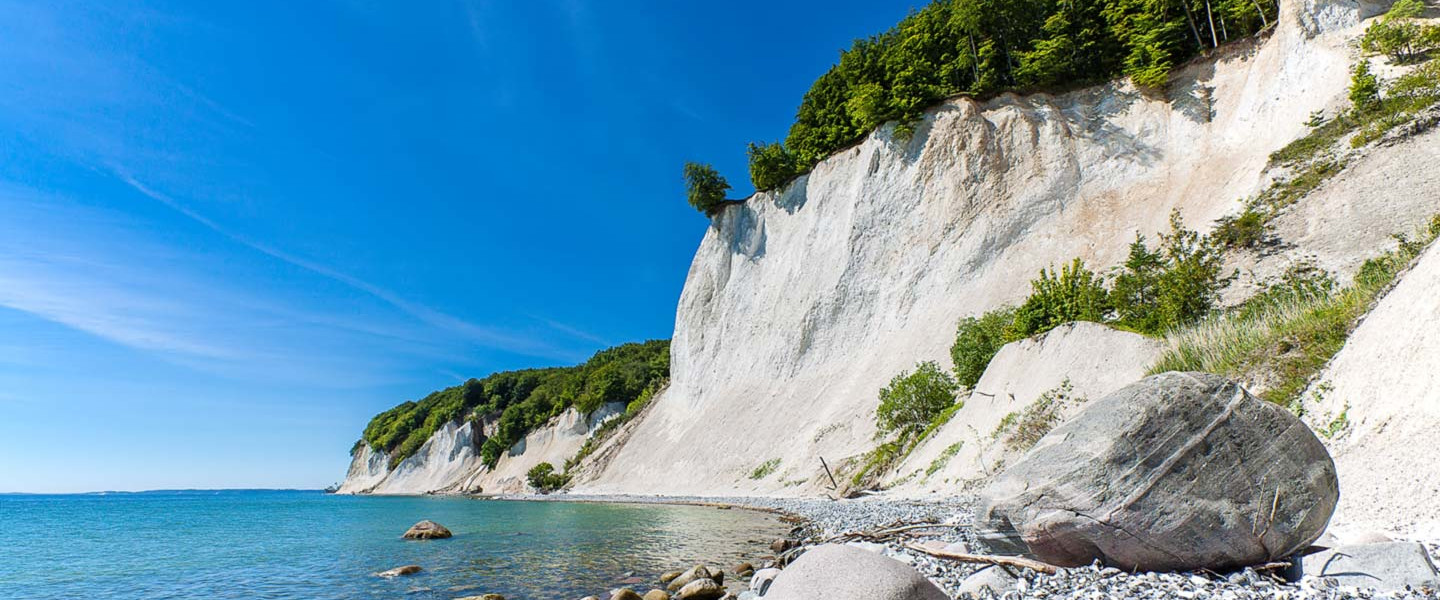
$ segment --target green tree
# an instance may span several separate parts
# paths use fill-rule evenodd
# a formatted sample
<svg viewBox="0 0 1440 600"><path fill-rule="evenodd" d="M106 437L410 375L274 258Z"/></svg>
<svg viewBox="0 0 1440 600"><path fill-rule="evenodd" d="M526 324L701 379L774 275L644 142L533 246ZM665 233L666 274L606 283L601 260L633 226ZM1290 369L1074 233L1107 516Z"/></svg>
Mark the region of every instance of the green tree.
<svg viewBox="0 0 1440 600"><path fill-rule="evenodd" d="M881 432L887 434L899 434L900 438L907 440L925 429L933 419L955 404L956 382L932 360L918 364L914 372L903 372L895 377L879 392L880 404L876 411L877 425Z"/></svg>
<svg viewBox="0 0 1440 600"><path fill-rule="evenodd" d="M1223 255L1218 242L1185 228L1178 212L1171 215L1171 233L1161 235L1159 247L1151 250L1140 236L1132 243L1128 259L1114 279L1110 297L1119 323L1141 332L1158 334L1175 327L1191 324L1207 315L1218 301L1219 293L1232 279L1223 275Z"/></svg>
<svg viewBox="0 0 1440 600"><path fill-rule="evenodd" d="M1012 307L1007 307L985 313L979 318L964 318L957 327L956 340L951 349L951 355L954 366L957 385L967 388L973 388L980 379L991 360L1005 344L1015 340L1011 336L1010 327L1014 322L1016 310Z"/></svg>
<svg viewBox="0 0 1440 600"><path fill-rule="evenodd" d="M1102 322L1110 311L1108 295L1101 279L1091 271L1078 258L1057 273L1050 269L1042 269L1039 279L1031 281L1032 293L1017 310L1010 334L1018 338L1031 337L1067 323L1078 321Z"/></svg>
<svg viewBox="0 0 1440 600"><path fill-rule="evenodd" d="M684 166L684 176L687 187L687 197L691 206L708 216L713 216L726 201L725 194L731 187L725 179L711 165L688 162Z"/></svg>
<svg viewBox="0 0 1440 600"><path fill-rule="evenodd" d="M1424 6L1419 0L1398 0L1383 17L1370 25L1360 40L1361 49L1370 54L1383 54L1398 62L1412 61L1436 47L1436 37L1440 35L1440 28L1423 25L1414 21L1423 14Z"/></svg>
<svg viewBox="0 0 1440 600"><path fill-rule="evenodd" d="M763 144L750 143L748 151L750 175L752 183L757 191L767 191L780 188L799 175L799 168L795 158L781 143Z"/></svg>
<svg viewBox="0 0 1440 600"><path fill-rule="evenodd" d="M557 473L553 465L547 462L542 462L531 468L527 473L527 481L531 487L543 494L547 494L562 488L569 483L570 477L564 474Z"/></svg>
<svg viewBox="0 0 1440 600"><path fill-rule="evenodd" d="M1368 110L1378 105L1380 101L1380 84L1378 78L1372 73L1368 61L1360 60L1352 70L1352 79L1349 91L1349 98L1355 110L1360 111Z"/></svg>

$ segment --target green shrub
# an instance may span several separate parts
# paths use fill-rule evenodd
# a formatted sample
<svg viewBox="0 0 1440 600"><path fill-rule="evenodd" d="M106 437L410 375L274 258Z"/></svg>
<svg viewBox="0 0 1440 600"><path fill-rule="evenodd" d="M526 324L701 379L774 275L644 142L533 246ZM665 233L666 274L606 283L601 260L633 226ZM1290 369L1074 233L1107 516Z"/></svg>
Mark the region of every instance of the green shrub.
<svg viewBox="0 0 1440 600"><path fill-rule="evenodd" d="M1147 247L1141 235L1131 245L1129 257L1114 279L1111 297L1118 322L1122 325L1144 333L1157 334L1178 326L1190 324L1208 314L1217 301L1220 292L1232 279L1222 275L1223 255L1216 242L1184 227L1177 212L1171 215L1171 233L1161 235L1159 247L1153 250Z"/></svg>
<svg viewBox="0 0 1440 600"><path fill-rule="evenodd" d="M1354 109L1360 111L1370 110L1380 103L1380 84L1378 78L1372 72L1368 61L1360 60L1352 70L1352 78L1349 90L1349 98Z"/></svg>
<svg viewBox="0 0 1440 600"><path fill-rule="evenodd" d="M1067 323L1078 321L1103 322L1110 311L1109 298L1101 279L1085 267L1084 263L1078 257L1071 264L1064 266L1058 274L1050 269L1041 270L1039 279L1031 281L1032 293L1017 310L1010 334L1018 339L1040 334Z"/></svg>
<svg viewBox="0 0 1440 600"><path fill-rule="evenodd" d="M527 481L531 487L544 495L560 489L569 484L570 476L555 472L554 465L547 462L542 462L531 468L527 473Z"/></svg>
<svg viewBox="0 0 1440 600"><path fill-rule="evenodd" d="M953 378L933 361L919 363L913 373L903 372L895 377L879 392L880 404L876 411L877 425L882 434L898 434L900 439L908 441L927 427L931 421L954 405L957 386Z"/></svg>
<svg viewBox="0 0 1440 600"><path fill-rule="evenodd" d="M731 187L725 179L711 165L689 162L684 165L684 178L686 182L688 200L691 206L708 216L713 216L726 202L725 194Z"/></svg>
<svg viewBox="0 0 1440 600"><path fill-rule="evenodd" d="M1015 319L1016 310L1012 307L1007 307L984 313L980 318L967 318L962 320L957 329L956 340L951 349L951 355L958 385L965 388L972 388L980 379L992 358L1006 344L1015 340L1011 334L1011 326Z"/></svg>
<svg viewBox="0 0 1440 600"><path fill-rule="evenodd" d="M961 449L963 445L963 442L957 442L945 448L942 452L927 468L925 472L926 477L932 476L946 466Z"/></svg>
<svg viewBox="0 0 1440 600"><path fill-rule="evenodd" d="M753 185L757 191L766 191L780 188L800 173L795 157L789 153L782 143L764 144L750 143L748 151L750 176Z"/></svg>
<svg viewBox="0 0 1440 600"><path fill-rule="evenodd" d="M1259 247L1265 240L1267 234L1269 218L1253 207L1247 207L1240 215L1223 217L1217 221L1215 229L1211 233L1212 238L1223 247L1230 249L1247 249Z"/></svg>
<svg viewBox="0 0 1440 600"><path fill-rule="evenodd" d="M1440 27L1418 23L1414 20L1422 15L1425 5L1419 0L1398 0L1383 17L1370 25L1360 39L1360 48L1369 54L1384 54L1396 62L1406 62L1415 60L1440 45Z"/></svg>
<svg viewBox="0 0 1440 600"><path fill-rule="evenodd" d="M1084 402L1084 398L1073 397L1073 387L1069 380L1065 380L1059 387L1048 390L1023 410L1006 415L992 435L994 439L1004 438L1007 449L1020 452L1028 451L1059 423L1065 408L1073 404Z"/></svg>

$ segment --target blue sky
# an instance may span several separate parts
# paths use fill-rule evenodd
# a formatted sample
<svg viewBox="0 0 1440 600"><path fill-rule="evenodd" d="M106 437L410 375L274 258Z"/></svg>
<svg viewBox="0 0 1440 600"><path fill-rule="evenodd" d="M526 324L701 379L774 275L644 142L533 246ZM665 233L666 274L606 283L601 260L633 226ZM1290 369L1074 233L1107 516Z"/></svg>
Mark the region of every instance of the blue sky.
<svg viewBox="0 0 1440 600"><path fill-rule="evenodd" d="M685 204L679 173L684 160L712 161L746 195L744 143L782 138L803 92L853 38L884 30L920 2L856 0L700 3L653 0L122 2L0 0L0 457L0 492L205 487L319 487L342 478L351 444L374 412L496 369L574 364L609 344L669 336L688 264L708 222Z"/></svg>

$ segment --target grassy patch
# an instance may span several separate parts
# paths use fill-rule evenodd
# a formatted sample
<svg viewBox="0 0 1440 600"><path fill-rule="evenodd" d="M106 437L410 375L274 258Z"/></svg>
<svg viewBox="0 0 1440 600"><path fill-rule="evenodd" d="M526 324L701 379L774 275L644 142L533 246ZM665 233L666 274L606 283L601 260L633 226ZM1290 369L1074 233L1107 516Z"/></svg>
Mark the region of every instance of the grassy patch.
<svg viewBox="0 0 1440 600"><path fill-rule="evenodd" d="M668 386L669 382L668 378L651 382L635 399L628 403L624 413L603 423L585 442L575 456L565 460L564 471L568 473L590 455L622 426L630 421L648 406L658 394Z"/></svg>
<svg viewBox="0 0 1440 600"><path fill-rule="evenodd" d="M763 479L774 473L778 468L781 463L781 458L773 458L762 463L752 470L748 476L752 480L758 480Z"/></svg>
<svg viewBox="0 0 1440 600"><path fill-rule="evenodd" d="M992 439L999 439L1003 436L1007 450L1022 452L1030 449L1059 423L1065 407L1085 400L1073 396L1073 387L1067 379L1059 387L1047 391L1023 410L1006 415L992 435Z"/></svg>
<svg viewBox="0 0 1440 600"><path fill-rule="evenodd" d="M952 444L944 449L940 455L929 465L925 472L926 477L930 477L945 467L953 457L957 455L963 445L963 441Z"/></svg>
<svg viewBox="0 0 1440 600"><path fill-rule="evenodd" d="M1395 236L1399 247L1364 264L1350 286L1340 289L1321 286L1294 293L1277 293L1272 289L1241 306L1206 319L1193 326L1173 332L1166 337L1170 347L1150 370L1152 374L1169 371L1204 371L1264 385L1263 399L1298 410L1299 398L1312 379L1340 349L1361 317L1368 312L1380 295L1440 231L1440 216L1413 241L1404 236Z"/></svg>
<svg viewBox="0 0 1440 600"><path fill-rule="evenodd" d="M1342 432L1349 427L1348 414L1348 403L1340 414L1318 433L1329 440Z"/></svg>

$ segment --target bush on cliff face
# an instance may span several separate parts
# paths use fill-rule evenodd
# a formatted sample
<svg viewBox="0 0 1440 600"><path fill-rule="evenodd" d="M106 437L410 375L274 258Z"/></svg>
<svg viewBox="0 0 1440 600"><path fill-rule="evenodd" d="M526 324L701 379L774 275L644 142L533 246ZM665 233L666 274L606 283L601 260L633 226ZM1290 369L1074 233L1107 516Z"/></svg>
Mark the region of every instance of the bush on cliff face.
<svg viewBox="0 0 1440 600"><path fill-rule="evenodd" d="M1032 293L1016 311L1016 315L1012 328L1012 335L1019 339L1045 333L1058 326L1075 321L1103 322L1110 311L1109 294L1103 285L1103 280L1087 268L1079 258L1065 266L1057 273L1051 269L1042 269L1039 279L1031 281Z"/></svg>
<svg viewBox="0 0 1440 600"><path fill-rule="evenodd" d="M955 395L958 389L954 379L934 362L927 361L918 364L914 372L903 372L895 377L879 392L880 404L876 411L877 425L882 434L896 434L902 439L910 439L925 429L931 421L955 404Z"/></svg>
<svg viewBox="0 0 1440 600"><path fill-rule="evenodd" d="M973 388L980 379L989 363L999 350L1006 344L1016 340L1010 327L1014 321L1016 310L1011 306L988 312L978 318L967 318L962 320L957 329L956 340L951 349L951 355L958 385L965 388Z"/></svg>
<svg viewBox="0 0 1440 600"><path fill-rule="evenodd" d="M1185 228L1177 212L1171 218L1171 233L1160 235L1160 245L1151 250L1140 235L1131 246L1129 257L1113 281L1110 296L1119 324L1155 336L1173 328L1194 323L1208 314L1218 300L1219 293L1231 280L1222 274L1223 256L1218 242Z"/></svg>
<svg viewBox="0 0 1440 600"><path fill-rule="evenodd" d="M691 206L708 216L713 216L726 201L725 194L731 187L723 176L710 165L691 162L684 164L684 177L687 188L687 198Z"/></svg>
<svg viewBox="0 0 1440 600"><path fill-rule="evenodd" d="M757 191L766 191L779 188L787 183L799 173L794 157L780 143L760 144L751 143L748 150L750 175L752 183Z"/></svg>
<svg viewBox="0 0 1440 600"><path fill-rule="evenodd" d="M569 483L570 478L566 475L556 472L553 465L547 462L542 462L531 468L527 473L527 481L532 488L543 494L547 494L562 488Z"/></svg>
<svg viewBox="0 0 1440 600"><path fill-rule="evenodd" d="M1420 0L1398 0L1383 17L1370 25L1360 40L1360 48L1369 54L1384 54L1395 62L1411 62L1440 46L1440 26L1426 25L1415 20L1423 15L1424 5Z"/></svg>

